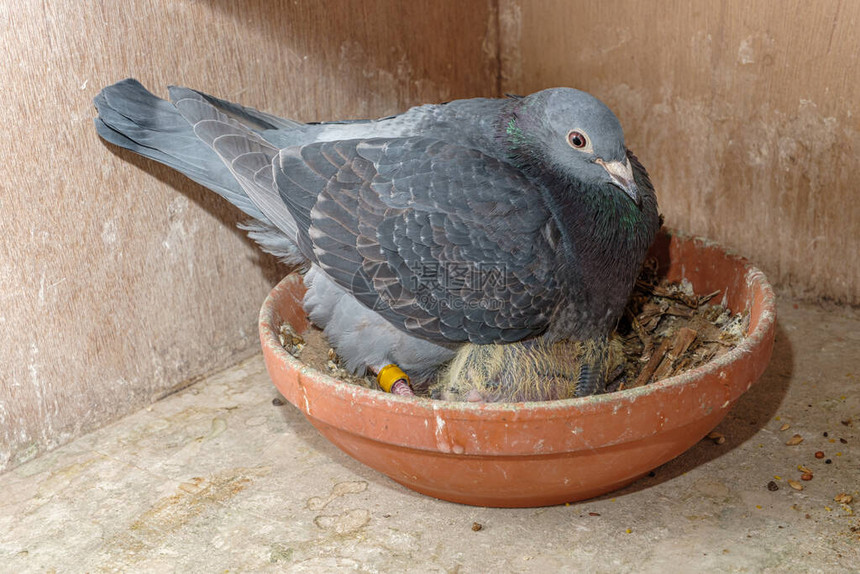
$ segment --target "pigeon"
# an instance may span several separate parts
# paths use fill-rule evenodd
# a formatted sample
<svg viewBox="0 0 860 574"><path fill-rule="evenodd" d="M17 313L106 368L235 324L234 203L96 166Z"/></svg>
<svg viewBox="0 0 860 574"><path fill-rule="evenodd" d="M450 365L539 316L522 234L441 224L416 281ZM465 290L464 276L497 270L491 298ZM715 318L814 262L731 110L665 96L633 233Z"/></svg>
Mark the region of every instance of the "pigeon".
<svg viewBox="0 0 860 574"><path fill-rule="evenodd" d="M604 391L611 361L610 340L660 223L655 192L644 167L625 146L622 128L614 113L593 95L571 88L550 88L525 96L465 99L414 107L403 113L379 119L305 123L282 118L186 88L170 86L168 102L154 95L131 77L103 89L95 98L97 132L104 140L174 168L228 200L250 218L242 226L264 250L301 269L307 290L302 304L311 321L319 327L350 373L376 372L384 390L426 389L438 379L452 389L452 379L438 376L459 356L464 364L497 346L508 346L508 361L523 360L524 352L543 352L552 357L570 341L581 350L566 356L577 364L557 369L544 360L534 362L549 379L575 378L566 388L533 393L495 392L510 379L504 368L487 371L494 380L473 381L476 393L464 387L452 395L461 400L501 400L522 395L534 400L590 395Z"/></svg>

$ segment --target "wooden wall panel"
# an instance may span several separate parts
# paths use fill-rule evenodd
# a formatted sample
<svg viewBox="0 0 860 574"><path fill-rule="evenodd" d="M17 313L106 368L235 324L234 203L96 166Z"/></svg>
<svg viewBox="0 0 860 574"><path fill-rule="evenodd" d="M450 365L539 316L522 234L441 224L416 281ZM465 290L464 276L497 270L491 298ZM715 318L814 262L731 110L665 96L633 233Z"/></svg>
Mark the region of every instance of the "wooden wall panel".
<svg viewBox="0 0 860 574"><path fill-rule="evenodd" d="M860 186L857 182L860 160L860 3L833 0L780 2L739 0L706 2L619 0L600 2L580 0L500 0L502 91L526 93L555 85L575 86L595 94L618 113L629 143L650 170L668 224L716 239L754 260L779 287L798 295L860 304Z"/></svg>
<svg viewBox="0 0 860 574"><path fill-rule="evenodd" d="M428 1L424 2L315 0L306 2L141 0L129 2L21 1L0 3L0 105L3 109L2 169L0 203L0 469L11 466L144 405L199 374L231 364L257 349L256 316L263 297L284 271L258 253L234 226L238 211L190 181L151 162L107 146L96 137L91 100L101 86L132 75L162 96L168 83L186 85L303 121L385 115L419 103L498 93L497 16L492 2Z"/></svg>

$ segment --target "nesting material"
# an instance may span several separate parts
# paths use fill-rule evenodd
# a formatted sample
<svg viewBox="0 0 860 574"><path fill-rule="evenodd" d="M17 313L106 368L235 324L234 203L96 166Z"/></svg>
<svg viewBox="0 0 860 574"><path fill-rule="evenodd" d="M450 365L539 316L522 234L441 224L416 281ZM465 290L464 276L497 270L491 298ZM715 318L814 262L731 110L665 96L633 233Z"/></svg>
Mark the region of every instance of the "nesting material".
<svg viewBox="0 0 860 574"><path fill-rule="evenodd" d="M618 389L637 387L670 377L702 365L736 347L749 331L749 312L734 314L722 304L712 303L721 292L717 291L703 295L695 294L691 284L685 280L673 283L658 277L656 260L646 261L616 332L623 343L626 365L625 375L618 385Z"/></svg>
<svg viewBox="0 0 860 574"><path fill-rule="evenodd" d="M645 264L617 329L612 337L604 374L608 381L607 392L643 386L700 366L736 347L746 335L749 327L749 312L733 314L722 304L714 303L720 291L698 296L687 281L672 283L658 277L656 261L648 260ZM527 381L535 378L531 373L547 371L545 362L554 360L555 365L575 365L568 357L588 352L580 342L565 342L537 349L537 354L530 353L523 345L491 345L470 353L460 353L455 360L440 372L440 380L423 393L431 398L469 400L450 382L458 380L489 380L507 366L510 380ZM378 388L374 375L355 376L343 369L340 360L317 328L312 327L299 336L287 323L280 326L280 337L285 349L308 365L352 384L374 389ZM574 397L578 373L562 369L554 379L540 378L531 385L519 383L511 396L493 397L494 389L483 389L483 399L513 401ZM559 352L567 359L559 360Z"/></svg>
<svg viewBox="0 0 860 574"><path fill-rule="evenodd" d="M279 338L281 343L289 353L306 364L333 377L346 382L367 388L380 390L376 382L375 377L354 375L342 367L341 360L329 345L319 328L311 326L299 336L289 323L282 323L279 328ZM295 343L298 339L299 343Z"/></svg>

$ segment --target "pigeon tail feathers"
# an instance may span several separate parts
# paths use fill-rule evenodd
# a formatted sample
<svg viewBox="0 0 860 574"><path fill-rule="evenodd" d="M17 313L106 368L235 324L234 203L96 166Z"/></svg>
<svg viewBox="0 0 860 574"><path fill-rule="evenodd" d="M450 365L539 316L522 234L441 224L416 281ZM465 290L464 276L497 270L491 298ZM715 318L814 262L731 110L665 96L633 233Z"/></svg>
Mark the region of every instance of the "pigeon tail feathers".
<svg viewBox="0 0 860 574"><path fill-rule="evenodd" d="M136 80L129 78L105 88L95 97L94 102L99 114L94 120L98 134L106 141L144 156L179 171L194 181L214 191L236 206L249 216L262 221L267 219L247 196L230 172L214 151L196 136L191 126L182 116L173 105L149 92Z"/></svg>
<svg viewBox="0 0 860 574"><path fill-rule="evenodd" d="M151 93L135 79L130 78L104 88L93 101L100 115L94 120L99 135L107 141L173 168L200 184L216 192L253 219L240 227L267 252L275 255L290 266L306 262L296 246L297 224L281 200L274 182L272 162L279 150L259 135L265 131L290 130L298 128L301 124L238 105L186 88L170 87L171 103Z"/></svg>

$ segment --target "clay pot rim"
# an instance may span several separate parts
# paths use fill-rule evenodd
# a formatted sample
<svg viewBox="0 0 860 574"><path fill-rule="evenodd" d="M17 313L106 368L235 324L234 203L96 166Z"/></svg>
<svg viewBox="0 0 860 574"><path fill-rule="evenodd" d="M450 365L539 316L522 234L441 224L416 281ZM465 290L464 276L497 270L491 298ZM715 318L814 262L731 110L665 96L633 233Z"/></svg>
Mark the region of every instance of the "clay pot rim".
<svg viewBox="0 0 860 574"><path fill-rule="evenodd" d="M286 276L273 288L264 301L259 316L261 342L290 368L295 370L303 380L310 379L334 394L351 396L379 407L400 411L406 406L415 417L437 416L442 410L450 416L459 412L472 418L476 415L485 418L516 412L519 418L526 414L544 419L550 416L570 417L572 411L603 409L615 402L619 406L638 401L645 396L677 392L680 387L699 384L705 379L705 375L723 370L756 347L772 328L776 318L774 292L764 274L745 259L714 241L664 228L664 233L675 237L697 241L705 246L719 249L729 258L738 260L745 270L745 281L749 288L758 287L762 295L758 324L738 345L723 355L698 367L650 384L599 395L558 400L503 403L476 403L449 401L419 397L403 397L345 382L306 364L286 351L278 339L275 319L277 315L275 304L276 294L289 282L302 280L298 272L293 272Z"/></svg>

